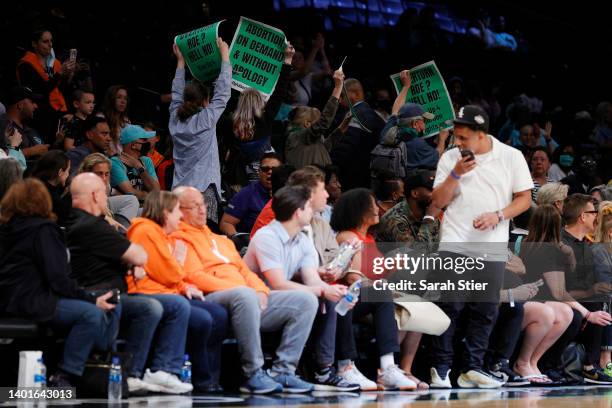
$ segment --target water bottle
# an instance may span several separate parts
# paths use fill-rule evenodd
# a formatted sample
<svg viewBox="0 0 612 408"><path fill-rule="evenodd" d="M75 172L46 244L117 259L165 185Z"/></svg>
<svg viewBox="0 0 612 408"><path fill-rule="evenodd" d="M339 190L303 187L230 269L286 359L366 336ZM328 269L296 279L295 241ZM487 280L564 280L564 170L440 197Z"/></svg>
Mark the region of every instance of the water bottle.
<svg viewBox="0 0 612 408"><path fill-rule="evenodd" d="M183 365L180 372L180 380L185 383L191 383L192 368L192 364L189 360L189 355L185 353L184 358Z"/></svg>
<svg viewBox="0 0 612 408"><path fill-rule="evenodd" d="M111 365L109 372L108 391L108 402L120 402L122 398L122 376L120 362L119 357L113 357Z"/></svg>
<svg viewBox="0 0 612 408"><path fill-rule="evenodd" d="M357 280L349 287L348 292L336 305L335 310L340 316L344 316L348 311L351 304L358 299L360 292L361 284L361 280Z"/></svg>
<svg viewBox="0 0 612 408"><path fill-rule="evenodd" d="M326 264L326 269L330 270L336 268L336 267L344 271L349 265L353 257L361 248L361 242L358 242L354 245L347 241L344 241L340 246L337 254L331 262L327 266Z"/></svg>
<svg viewBox="0 0 612 408"><path fill-rule="evenodd" d="M37 388L46 388L46 367L43 361L43 360L42 356L41 358L37 359L37 364L34 377L34 387Z"/></svg>

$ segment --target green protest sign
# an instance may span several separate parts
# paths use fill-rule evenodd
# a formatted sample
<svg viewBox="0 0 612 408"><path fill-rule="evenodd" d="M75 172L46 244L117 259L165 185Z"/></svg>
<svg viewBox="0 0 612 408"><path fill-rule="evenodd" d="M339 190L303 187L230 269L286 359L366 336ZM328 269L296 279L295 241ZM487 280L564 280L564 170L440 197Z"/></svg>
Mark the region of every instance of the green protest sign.
<svg viewBox="0 0 612 408"><path fill-rule="evenodd" d="M247 18L241 17L230 47L230 61L232 65L232 88L241 92L248 88L253 88L259 91L267 101L273 91L279 76L284 59L284 51L286 47L286 40L285 35L281 30Z"/></svg>
<svg viewBox="0 0 612 408"><path fill-rule="evenodd" d="M210 81L216 79L220 73L221 61L221 56L216 41L218 34L218 27L223 20L216 23L176 36L174 41L180 50L190 71L194 77L201 81Z"/></svg>
<svg viewBox="0 0 612 408"><path fill-rule="evenodd" d="M455 114L451 100L443 78L434 61L430 61L409 70L411 79L411 86L406 99L406 102L416 103L422 106L424 110L435 115L434 120L425 120L426 128L424 132L424 137L428 137L433 136L439 133L440 129L449 129L453 126L446 123L455 119ZM402 86L399 73L390 76L398 95L401 90Z"/></svg>

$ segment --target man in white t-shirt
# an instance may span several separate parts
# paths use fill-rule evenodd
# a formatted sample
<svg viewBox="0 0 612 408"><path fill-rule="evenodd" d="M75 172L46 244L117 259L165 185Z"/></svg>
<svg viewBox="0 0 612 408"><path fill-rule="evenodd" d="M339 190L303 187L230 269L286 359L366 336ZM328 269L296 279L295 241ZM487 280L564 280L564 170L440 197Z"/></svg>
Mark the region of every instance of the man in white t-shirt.
<svg viewBox="0 0 612 408"><path fill-rule="evenodd" d="M476 283L487 282L485 290L477 293L478 289L457 287L454 291L445 292L440 306L453 322L447 331L433 340L432 388L451 388L449 374L453 359L453 339L455 324L465 306L470 313L465 334L465 351L458 383L460 387L497 388L504 382L487 374L482 369L484 355L488 346L488 340L497 318L498 303L497 297L501 288L507 252L507 245L509 234L509 220L527 210L530 206L533 184L527 164L520 151L502 143L488 133L489 117L479 106L467 105L459 110L455 123L454 134L457 147L444 153L438 164L431 203L438 208L446 208L442 224L439 251L442 258L472 258L477 266L467 272L455 262L454 270L444 270L439 274L444 280L474 279ZM466 298L473 300L477 298L479 302L469 302Z"/></svg>

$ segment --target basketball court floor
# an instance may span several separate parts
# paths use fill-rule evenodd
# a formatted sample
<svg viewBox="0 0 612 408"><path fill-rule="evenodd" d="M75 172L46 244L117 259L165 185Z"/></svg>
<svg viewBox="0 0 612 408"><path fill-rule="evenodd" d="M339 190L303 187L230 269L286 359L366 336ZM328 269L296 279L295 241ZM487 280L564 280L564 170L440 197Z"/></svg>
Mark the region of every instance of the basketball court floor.
<svg viewBox="0 0 612 408"><path fill-rule="evenodd" d="M509 408L521 407L536 408L612 408L612 386L576 386L574 387L557 387L541 388L533 387L492 390L466 390L462 389L409 392L337 393L314 392L306 395L295 395L283 394L267 396L233 395L225 395L221 397L215 397L195 395L189 396L151 396L127 399L120 404L109 404L105 399L88 399L65 401L48 401L41 404L34 402L0 403L0 407L7 406L24 408L66 406L101 407L158 407L178 408L201 407L278 407L283 406L317 408L376 408L431 407L472 408L476 407Z"/></svg>

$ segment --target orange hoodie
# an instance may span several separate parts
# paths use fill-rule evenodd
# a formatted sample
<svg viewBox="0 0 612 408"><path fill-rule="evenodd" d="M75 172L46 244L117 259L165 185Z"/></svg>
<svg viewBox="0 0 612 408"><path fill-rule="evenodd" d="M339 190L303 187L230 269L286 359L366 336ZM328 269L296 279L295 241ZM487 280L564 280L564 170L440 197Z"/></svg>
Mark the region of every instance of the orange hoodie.
<svg viewBox="0 0 612 408"><path fill-rule="evenodd" d="M185 274L182 267L174 257L172 241L159 225L153 221L145 218L134 218L126 236L132 243L139 244L143 246L148 255L148 259L144 267L147 275L143 279L136 282L132 276L127 276L126 279L128 286L128 293L155 294L185 294L185 284L183 281Z"/></svg>
<svg viewBox="0 0 612 408"><path fill-rule="evenodd" d="M197 228L185 223L181 222L178 230L170 235L175 243L179 240L185 243L187 251L183 268L185 272L185 282L193 284L206 293L236 288L240 286L247 286L259 292L269 293L269 289L265 284L255 273L251 271L241 258L232 241L226 237L212 233L208 227Z"/></svg>

